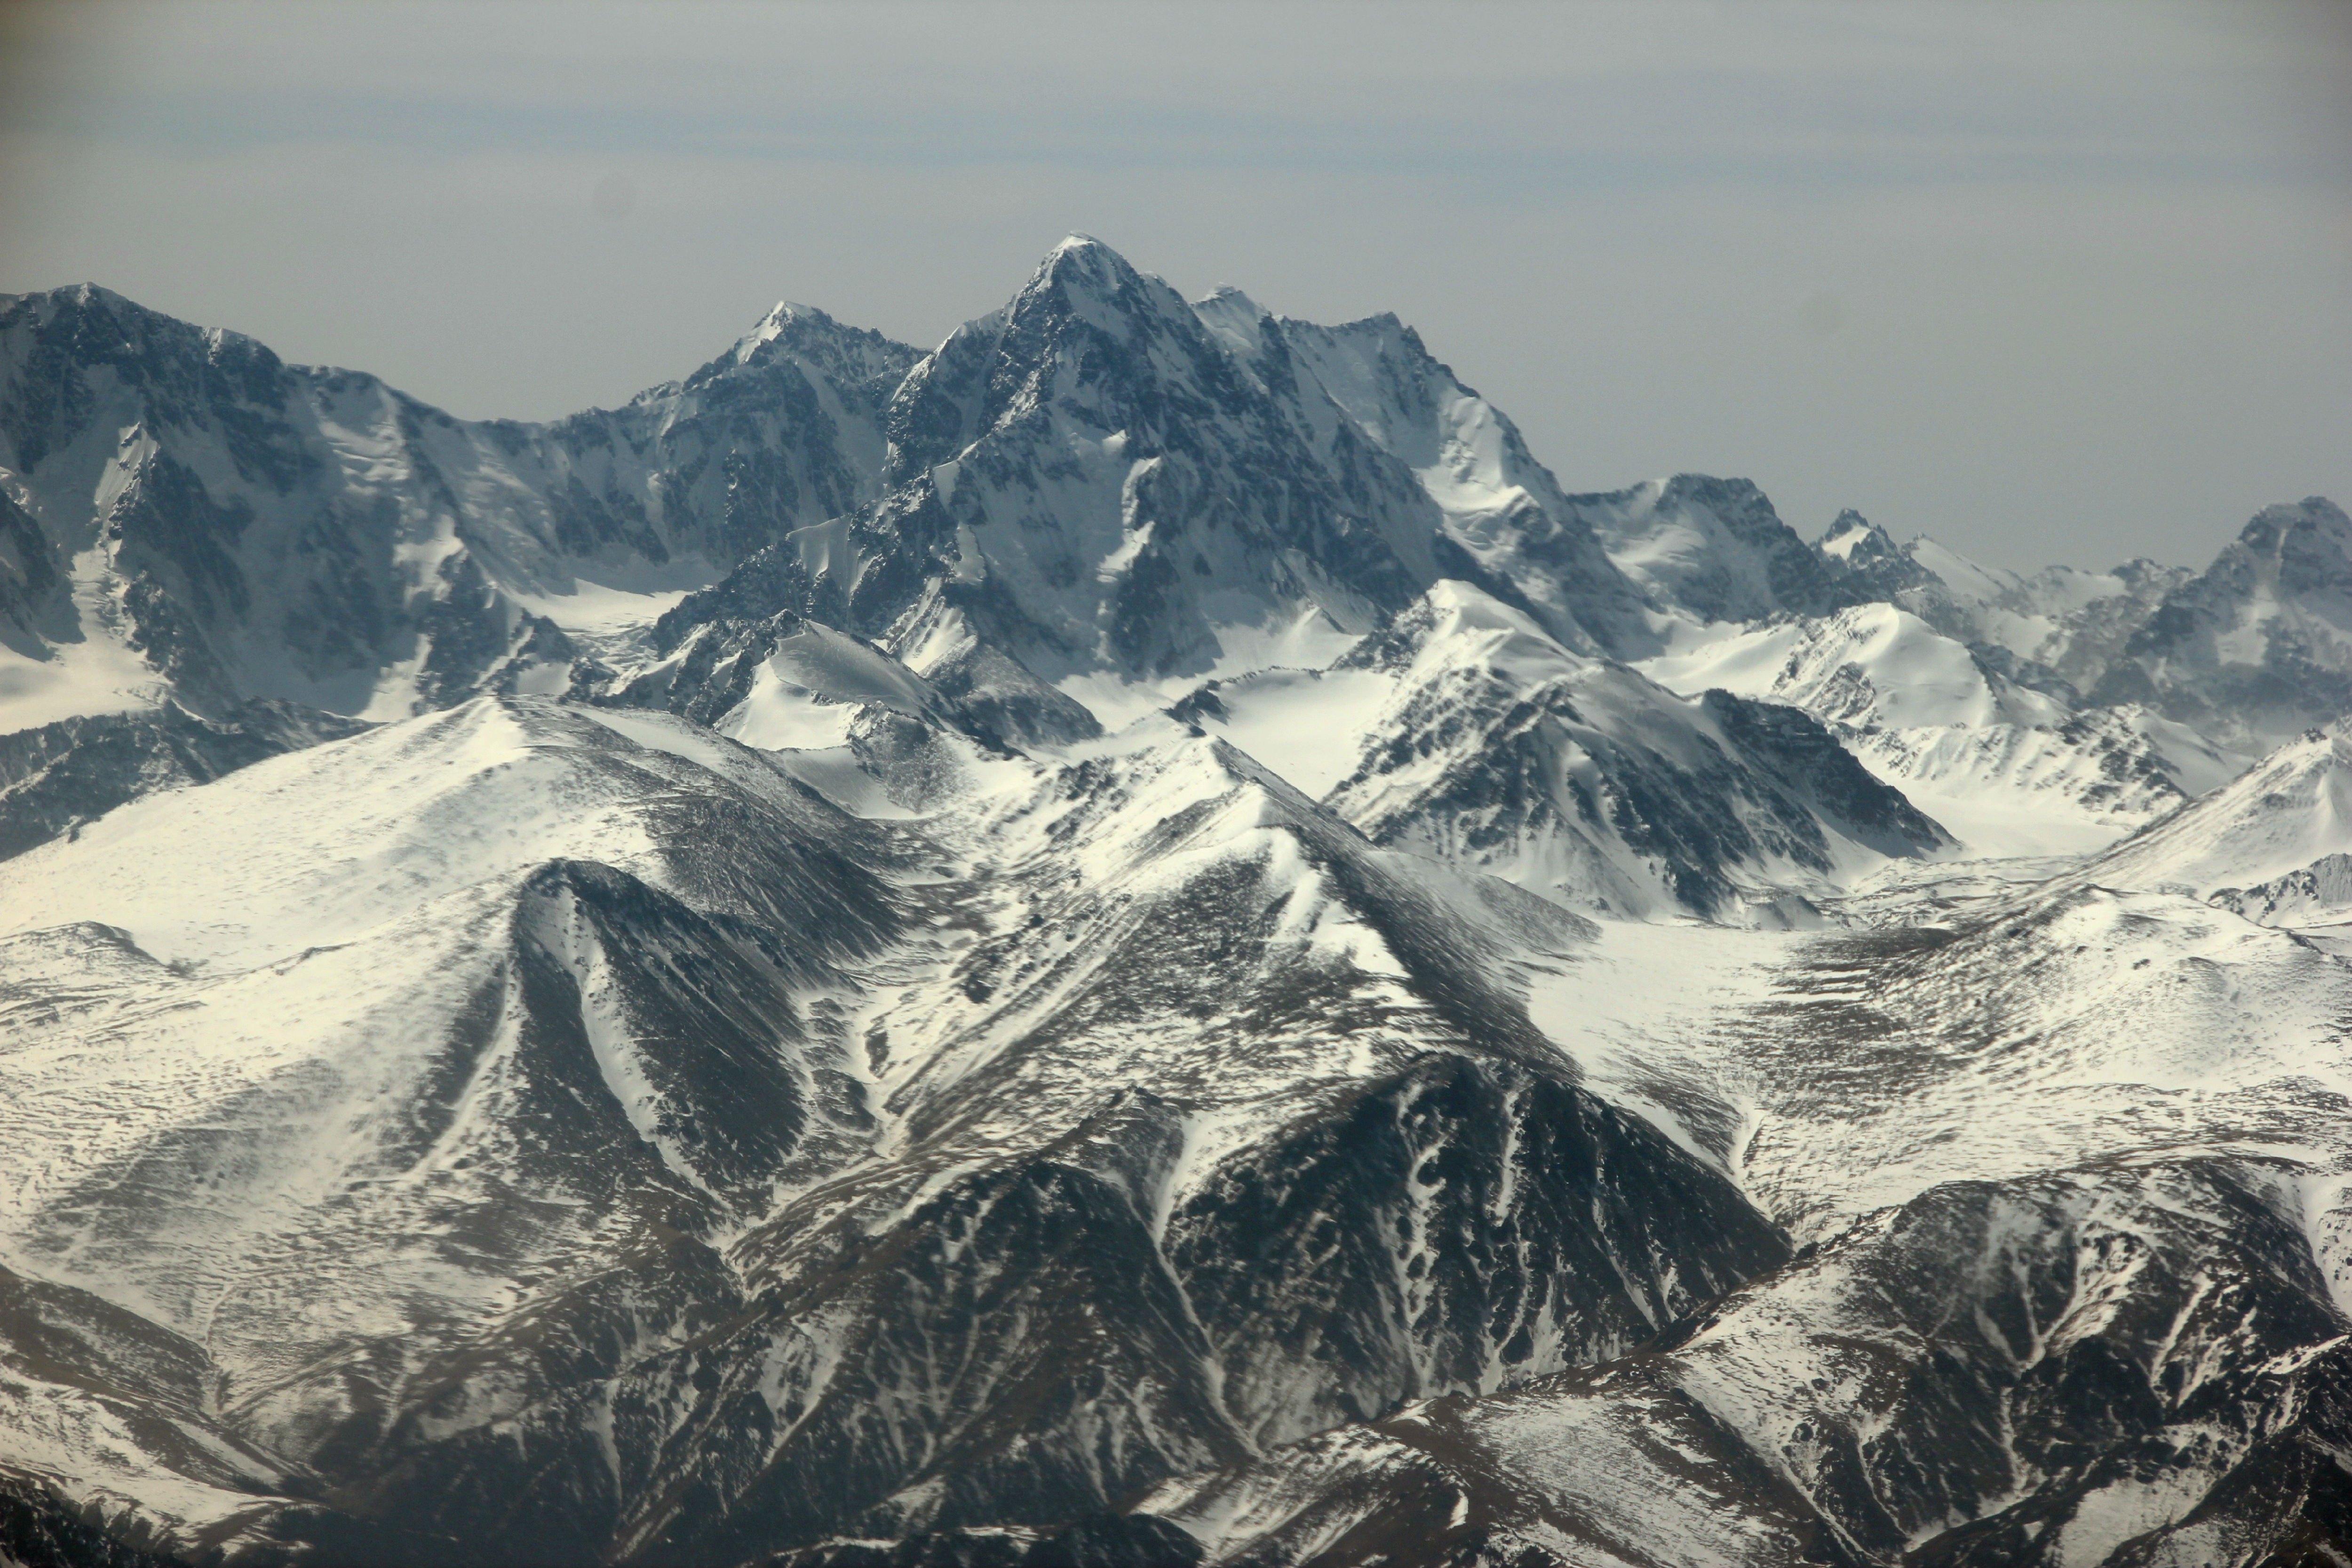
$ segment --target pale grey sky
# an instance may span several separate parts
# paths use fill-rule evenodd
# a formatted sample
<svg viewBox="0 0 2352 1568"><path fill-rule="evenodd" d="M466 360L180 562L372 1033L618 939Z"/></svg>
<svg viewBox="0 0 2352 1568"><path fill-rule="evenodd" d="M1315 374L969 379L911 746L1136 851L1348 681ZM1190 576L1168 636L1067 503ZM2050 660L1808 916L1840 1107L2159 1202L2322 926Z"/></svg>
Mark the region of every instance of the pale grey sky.
<svg viewBox="0 0 2352 1568"><path fill-rule="evenodd" d="M170 313L255 334L291 359L362 367L461 416L553 416L686 373L788 297L925 346L1005 298L1065 231L1089 231L1192 296L1231 281L1281 312L1331 321L1390 309L1514 418L1571 489L1606 489L1685 468L1754 478L1808 536L1846 505L2000 565L2105 564L2133 553L2200 563L2261 505L2322 492L2352 505L2352 4L1772 4L1151 3L432 4L77 0L16 8L0 92L0 291L94 279Z"/></svg>

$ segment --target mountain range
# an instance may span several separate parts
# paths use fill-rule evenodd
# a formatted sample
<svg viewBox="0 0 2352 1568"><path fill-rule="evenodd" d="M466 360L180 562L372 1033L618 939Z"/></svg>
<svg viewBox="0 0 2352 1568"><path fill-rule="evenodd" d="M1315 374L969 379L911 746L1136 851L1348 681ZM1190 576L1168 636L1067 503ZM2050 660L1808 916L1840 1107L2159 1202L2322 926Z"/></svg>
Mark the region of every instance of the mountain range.
<svg viewBox="0 0 2352 1568"><path fill-rule="evenodd" d="M1394 317L1318 327L1223 289L1199 301L1074 236L1008 301L925 353L789 303L688 378L553 424L457 420L359 373L301 366L88 285L0 300L0 1562L146 1564L1139 1565L2315 1564L2352 1556L2352 519L2323 498L2261 510L2209 566L2000 572L1845 512L1809 542L1748 481L1686 475L1580 495Z"/></svg>

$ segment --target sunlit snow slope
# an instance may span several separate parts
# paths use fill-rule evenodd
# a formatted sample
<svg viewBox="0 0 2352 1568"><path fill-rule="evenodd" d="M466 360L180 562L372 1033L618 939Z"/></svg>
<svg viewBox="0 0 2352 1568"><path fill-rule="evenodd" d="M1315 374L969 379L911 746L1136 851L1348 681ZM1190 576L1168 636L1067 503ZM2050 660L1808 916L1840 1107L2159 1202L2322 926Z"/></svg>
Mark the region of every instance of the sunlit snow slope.
<svg viewBox="0 0 2352 1568"><path fill-rule="evenodd" d="M2352 527L2324 500L2263 510L2210 567L2000 572L1847 513L1809 542L1748 481L1691 475L1580 494L1398 320L1302 323L1227 289L1192 302L1094 239L1070 237L997 309L923 353L789 305L688 379L553 425L454 421L356 373L303 368L89 287L0 299L0 1563L692 1567L1874 1565L2301 1568L2352 1560L2352 757L2345 735Z"/></svg>

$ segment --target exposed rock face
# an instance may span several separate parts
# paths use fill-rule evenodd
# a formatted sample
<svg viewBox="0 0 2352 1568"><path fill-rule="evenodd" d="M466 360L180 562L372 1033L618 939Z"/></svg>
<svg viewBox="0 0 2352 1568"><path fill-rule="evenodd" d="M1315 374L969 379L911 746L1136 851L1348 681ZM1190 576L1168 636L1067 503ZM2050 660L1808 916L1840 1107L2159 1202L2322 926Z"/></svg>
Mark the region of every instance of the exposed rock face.
<svg viewBox="0 0 2352 1568"><path fill-rule="evenodd" d="M302 1541L337 1518L394 1522L444 1562L744 1561L793 1542L1018 1524L1044 1535L1167 1478L1437 1393L1482 1390L1628 1348L1786 1256L1786 1244L1712 1163L1579 1089L1494 968L1530 936L1573 944L1591 928L1512 889L1425 879L1223 745L1187 736L1035 776L987 837L1020 853L983 878L936 880L968 850L842 817L755 754L674 720L488 700L285 757L115 814L105 830L21 857L21 906L102 908L108 925L36 924L10 939L16 999L49 1015L12 1058L29 1090L10 1135L39 1155L8 1245L99 1310L93 1286L144 1303L108 1335L151 1334L182 1362L175 1384L93 1406L92 1372L45 1366L29 1390L47 1439L162 1407L202 1441L193 1452L122 1427L126 1491L171 1478L181 1501L155 1525L173 1542ZM296 927L184 925L173 912L218 879L198 843L315 914ZM58 1137L113 1103L108 1085L141 1061L178 1089L67 1154ZM90 1077L69 1064L92 1008L109 1017L115 1068ZM352 820L375 824L356 858L318 854ZM254 1037L247 1017L308 1020ZM368 866L417 868L383 889Z"/></svg>
<svg viewBox="0 0 2352 1568"><path fill-rule="evenodd" d="M1216 1557L1256 1563L1993 1563L2257 1562L2309 1540L2341 1540L2352 1496L2337 1461L2352 1415L2343 1327L2267 1170L2198 1164L2012 1184L1956 1184L1872 1217L1809 1259L1727 1299L1670 1351L1561 1374L1496 1397L1440 1399L1370 1426L1342 1429L1249 1466L1161 1489L1143 1506L1204 1536Z"/></svg>
<svg viewBox="0 0 2352 1568"><path fill-rule="evenodd" d="M1391 317L1330 330L1268 315L1233 292L1192 306L1095 241L1074 238L1056 249L1008 307L961 329L911 371L889 405L882 498L862 511L776 546L666 616L657 633L663 652L719 637L730 650L748 646L762 618L785 608L876 639L929 676L940 648L978 642L1049 685L1083 672L1144 680L1210 674L1272 641L1329 657L1444 577L1468 577L1511 599L1574 647L1612 648L1644 639L1642 592L1621 575L1507 420L1457 382Z"/></svg>
<svg viewBox="0 0 2352 1568"><path fill-rule="evenodd" d="M1867 587L1875 602L1900 603L1905 595L1937 586L1941 581L1883 529L1853 510L1843 510L1815 546L1822 556L1843 566L1842 575L1849 584Z"/></svg>
<svg viewBox="0 0 2352 1568"><path fill-rule="evenodd" d="M354 733L365 726L338 716L265 699L231 710L221 720L205 719L173 705L152 714L111 714L68 720L0 737L0 860L70 831L128 801L156 791L202 784L263 758Z"/></svg>
<svg viewBox="0 0 2352 1568"><path fill-rule="evenodd" d="M1623 668L1572 655L1502 605L1451 584L1349 656L1348 665L1396 673L1396 687L1351 773L1328 799L1375 839L1491 869L1565 901L1631 916L1673 908L1730 921L1769 917L1783 892L1827 889L1842 858L1921 855L1950 842L1943 830L1861 767L1819 723L1800 711L1713 690L1696 701L1678 699Z"/></svg>
<svg viewBox="0 0 2352 1568"><path fill-rule="evenodd" d="M1011 300L925 355L790 305L689 379L554 425L456 422L354 373L305 369L87 288L0 303L0 1559L105 1563L1133 1568L1152 1563L2263 1565L2352 1560L2352 785L2338 730L2352 524L2325 501L2265 512L2211 571L1996 573L1847 514L1811 547L1744 481L1685 476L1608 495L1567 495L1509 423L1390 316L1323 328L1224 291L1190 304L1095 241L1071 238Z"/></svg>
<svg viewBox="0 0 2352 1568"><path fill-rule="evenodd" d="M2295 506L2273 506L2258 514L2205 573L2171 589L2125 644L2120 656L2099 679L2095 693L2105 700L2149 701L2175 718L2231 741L2268 745L2352 709L2352 519L2326 499L2314 498Z"/></svg>
<svg viewBox="0 0 2352 1568"><path fill-rule="evenodd" d="M1610 494L1573 497L1573 510L1601 534L1612 561L1661 602L1710 622L1755 620L1780 612L1816 616L1881 595L1869 594L1781 521L1764 494L1748 480L1685 474Z"/></svg>
<svg viewBox="0 0 2352 1568"><path fill-rule="evenodd" d="M0 644L32 662L16 679L60 717L141 701L137 672L201 712L262 697L384 718L463 700L480 689L561 690L583 647L521 601L572 593L580 578L635 589L691 586L793 528L818 522L872 496L880 458L879 409L916 353L802 307L782 307L725 357L627 405L543 426L456 420L358 373L287 365L249 338L192 327L87 285L0 302Z"/></svg>

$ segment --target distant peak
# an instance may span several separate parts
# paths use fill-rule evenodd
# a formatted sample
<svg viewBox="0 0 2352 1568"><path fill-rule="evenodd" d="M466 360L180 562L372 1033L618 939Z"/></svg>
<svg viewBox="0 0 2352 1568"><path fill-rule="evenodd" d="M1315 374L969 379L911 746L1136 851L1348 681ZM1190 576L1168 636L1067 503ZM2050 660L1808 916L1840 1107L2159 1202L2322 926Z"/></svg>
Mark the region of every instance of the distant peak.
<svg viewBox="0 0 2352 1568"><path fill-rule="evenodd" d="M2352 526L2352 519L2326 497L2313 496L2296 503L2281 503L2266 507L2251 520L2242 531L2249 535L2266 529L2321 526L2341 529Z"/></svg>
<svg viewBox="0 0 2352 1568"><path fill-rule="evenodd" d="M150 315L162 315L111 289L93 282L84 282L12 297L26 299L47 299L57 306L86 309L96 306L117 310L126 310Z"/></svg>
<svg viewBox="0 0 2352 1568"><path fill-rule="evenodd" d="M1088 237L1073 234L1047 252L1034 274L1009 308L1012 320L1041 306L1056 318L1066 313L1118 336L1124 336L1134 321L1144 317L1170 318L1189 313L1190 307L1163 280L1136 268L1112 247Z"/></svg>
<svg viewBox="0 0 2352 1568"><path fill-rule="evenodd" d="M1893 552L1895 547L1892 536L1855 510L1843 510L1816 545L1822 553L1841 560L1853 561L1858 556L1873 556Z"/></svg>
<svg viewBox="0 0 2352 1568"><path fill-rule="evenodd" d="M792 301L780 301L767 312L752 331L738 341L732 356L739 363L747 360L761 346L780 337L797 322L813 322L829 326L834 324L833 318L820 309Z"/></svg>
<svg viewBox="0 0 2352 1568"><path fill-rule="evenodd" d="M2326 497L2310 497L2299 503L2283 503L2264 508L2245 525L2239 537L2240 544L2263 554L2284 550L2294 553L2310 550L2314 545L2341 551L2352 546L2352 519Z"/></svg>
<svg viewBox="0 0 2352 1568"><path fill-rule="evenodd" d="M1112 247L1087 235L1073 233L1053 247L1040 261L1032 286L1047 282L1083 282L1099 288L1118 288L1137 275L1131 265Z"/></svg>
<svg viewBox="0 0 2352 1568"><path fill-rule="evenodd" d="M1728 478L1693 472L1680 472L1663 482L1658 492L1658 505L1696 504L1722 513L1726 509L1770 514L1777 518L1768 496L1750 479L1736 477Z"/></svg>
<svg viewBox="0 0 2352 1568"><path fill-rule="evenodd" d="M1254 357L1261 352L1261 331L1272 314L1237 288L1222 283L1191 307L1196 317L1227 345L1245 357Z"/></svg>

